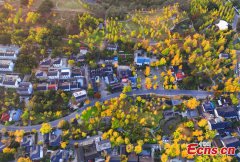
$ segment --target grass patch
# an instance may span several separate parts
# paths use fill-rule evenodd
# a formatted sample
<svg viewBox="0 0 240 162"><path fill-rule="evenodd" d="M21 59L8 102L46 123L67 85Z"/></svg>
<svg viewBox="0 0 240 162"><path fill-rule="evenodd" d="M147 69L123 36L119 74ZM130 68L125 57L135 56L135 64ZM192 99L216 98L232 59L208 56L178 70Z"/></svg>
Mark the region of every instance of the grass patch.
<svg viewBox="0 0 240 162"><path fill-rule="evenodd" d="M176 117L171 118L168 120L162 123L163 124L162 129L163 127L163 134L166 135L172 134L176 129L178 125L181 121L181 117L178 115L174 116Z"/></svg>
<svg viewBox="0 0 240 162"><path fill-rule="evenodd" d="M97 110L98 111L96 107L91 107L90 109L87 109L87 111L83 111L87 113L82 113L81 119L85 121L88 121L92 115L93 117L96 112L97 114Z"/></svg>
<svg viewBox="0 0 240 162"><path fill-rule="evenodd" d="M71 10L72 9L82 11L86 11L86 10L83 6L83 2L80 0L71 0L67 1L63 0L58 0L56 3L56 7L60 9L69 10L67 9Z"/></svg>

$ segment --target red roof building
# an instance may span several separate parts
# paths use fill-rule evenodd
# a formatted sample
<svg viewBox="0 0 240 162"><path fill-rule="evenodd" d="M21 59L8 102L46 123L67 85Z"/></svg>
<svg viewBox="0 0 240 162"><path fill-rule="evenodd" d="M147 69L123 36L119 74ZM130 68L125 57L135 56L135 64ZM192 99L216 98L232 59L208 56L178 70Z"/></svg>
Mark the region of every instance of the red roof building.
<svg viewBox="0 0 240 162"><path fill-rule="evenodd" d="M179 81L180 81L185 78L185 76L184 72L178 72L176 75L176 80Z"/></svg>
<svg viewBox="0 0 240 162"><path fill-rule="evenodd" d="M10 115L9 114L5 112L6 113L3 113L1 117L1 121L4 122L9 121Z"/></svg>
<svg viewBox="0 0 240 162"><path fill-rule="evenodd" d="M56 84L51 84L49 85L48 86L48 90L57 90L58 89L58 85Z"/></svg>

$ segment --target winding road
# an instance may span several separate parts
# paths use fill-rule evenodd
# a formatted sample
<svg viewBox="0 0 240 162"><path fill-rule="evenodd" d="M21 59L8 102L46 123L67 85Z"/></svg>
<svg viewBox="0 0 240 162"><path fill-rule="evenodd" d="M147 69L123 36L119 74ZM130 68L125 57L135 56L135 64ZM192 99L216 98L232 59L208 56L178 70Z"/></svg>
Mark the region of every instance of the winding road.
<svg viewBox="0 0 240 162"><path fill-rule="evenodd" d="M126 93L131 96L137 95L137 96L141 95L145 95L154 94L161 96L167 96L184 95L195 96L193 97L203 98L207 97L209 95L213 95L213 92L204 91L188 90L162 90L158 89L160 90L138 90ZM61 118L57 120L49 122L50 123L52 127L57 127L58 124L60 120L65 120L70 121L71 118L75 118L76 114L79 114L88 107L91 106L92 106L98 101L102 102L106 100L111 100L109 99L117 97L121 94L119 93L115 93L105 97L98 100L92 100L89 105L85 105L79 109L79 110L72 113L67 116ZM0 125L0 129L6 128L5 129L8 131L24 130L26 132L32 131L34 129L39 130L41 127L41 125L25 126L8 126Z"/></svg>

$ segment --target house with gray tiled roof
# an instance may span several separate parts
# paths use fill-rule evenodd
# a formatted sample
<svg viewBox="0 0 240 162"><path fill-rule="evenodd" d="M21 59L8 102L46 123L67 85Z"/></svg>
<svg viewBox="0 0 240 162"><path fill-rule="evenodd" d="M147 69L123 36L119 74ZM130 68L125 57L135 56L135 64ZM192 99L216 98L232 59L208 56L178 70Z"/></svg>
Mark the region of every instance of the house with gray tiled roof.
<svg viewBox="0 0 240 162"><path fill-rule="evenodd" d="M62 131L58 129L57 129L53 130L53 131L49 133L49 146L56 147L56 146L60 146L61 140L62 138L61 137Z"/></svg>
<svg viewBox="0 0 240 162"><path fill-rule="evenodd" d="M224 105L225 106L217 108L214 110L216 117L222 117L224 119L235 119L239 120L239 117L238 112L236 108L232 106L228 106Z"/></svg>
<svg viewBox="0 0 240 162"><path fill-rule="evenodd" d="M119 47L117 43L113 44L111 44L111 43L107 45L107 50L112 51L117 51Z"/></svg>
<svg viewBox="0 0 240 162"><path fill-rule="evenodd" d="M30 135L25 135L22 139L20 143L20 146L23 147L30 147L34 145L35 139L35 135L33 134L28 134Z"/></svg>
<svg viewBox="0 0 240 162"><path fill-rule="evenodd" d="M14 68L14 67L15 63L14 65L13 61L9 60L0 60L0 72L13 72Z"/></svg>
<svg viewBox="0 0 240 162"><path fill-rule="evenodd" d="M71 78L71 69L67 68L63 68L65 69L61 69L60 72L60 79L64 80L67 79Z"/></svg>
<svg viewBox="0 0 240 162"><path fill-rule="evenodd" d="M32 83L28 82L22 82L18 85L20 86L17 88L17 93L21 96L28 96L32 94L33 92L33 87Z"/></svg>
<svg viewBox="0 0 240 162"><path fill-rule="evenodd" d="M230 136L228 137L222 138L221 141L224 147L234 147L236 148L240 147L240 140L239 139L235 137Z"/></svg>
<svg viewBox="0 0 240 162"><path fill-rule="evenodd" d="M35 77L38 79L47 79L47 73L44 71L39 70L35 73Z"/></svg>
<svg viewBox="0 0 240 162"><path fill-rule="evenodd" d="M37 84L36 89L38 91L47 91L48 89L48 84L44 83L40 84Z"/></svg>
<svg viewBox="0 0 240 162"><path fill-rule="evenodd" d="M70 82L63 82L65 83L60 83L58 87L60 90L65 91L70 91L71 90L70 86Z"/></svg>
<svg viewBox="0 0 240 162"><path fill-rule="evenodd" d="M45 70L46 70L51 67L52 63L52 61L49 57L48 59L45 59L41 61L39 65L40 69Z"/></svg>
<svg viewBox="0 0 240 162"><path fill-rule="evenodd" d="M49 80L52 80L59 79L60 75L59 71L57 70L53 71L49 71L47 75Z"/></svg>
<svg viewBox="0 0 240 162"><path fill-rule="evenodd" d="M14 45L0 45L0 59L7 60L17 60L18 55L20 51L20 48L18 46Z"/></svg>
<svg viewBox="0 0 240 162"><path fill-rule="evenodd" d="M68 150L58 150L54 151L51 155L50 160L52 162L68 162L69 158L69 154L70 155Z"/></svg>
<svg viewBox="0 0 240 162"><path fill-rule="evenodd" d="M62 67L63 63L62 59L61 58L57 58L52 61L52 65L54 68L58 68Z"/></svg>
<svg viewBox="0 0 240 162"><path fill-rule="evenodd" d="M30 159L33 161L40 160L44 157L43 146L39 145L34 145L32 149L31 150L30 155Z"/></svg>
<svg viewBox="0 0 240 162"><path fill-rule="evenodd" d="M82 145L78 144L80 145L76 148L77 160L79 162L84 162L90 160L96 160L94 159L100 157L100 153L97 151L96 147L95 142L91 143Z"/></svg>
<svg viewBox="0 0 240 162"><path fill-rule="evenodd" d="M18 88L19 86L20 81L21 83L21 78L17 75L13 75L15 74L11 75L5 75L5 77L3 81L2 86L6 87L7 88Z"/></svg>

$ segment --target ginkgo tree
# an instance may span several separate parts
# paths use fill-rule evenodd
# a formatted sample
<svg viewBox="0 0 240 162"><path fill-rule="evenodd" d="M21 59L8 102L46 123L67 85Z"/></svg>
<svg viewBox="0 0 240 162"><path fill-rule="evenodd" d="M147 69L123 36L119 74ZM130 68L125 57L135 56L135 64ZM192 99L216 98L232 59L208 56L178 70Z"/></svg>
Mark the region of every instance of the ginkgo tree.
<svg viewBox="0 0 240 162"><path fill-rule="evenodd" d="M196 98L192 98L186 101L184 101L184 105L185 104L187 108L192 109L196 109L200 104L200 100L199 102Z"/></svg>
<svg viewBox="0 0 240 162"><path fill-rule="evenodd" d="M124 144L126 145L127 152L134 152L138 154L142 152L142 145L145 143L161 141L161 134L157 131L152 130L157 127L162 117L161 113L164 108L158 101L161 101L161 98L156 96L152 96L152 99L148 100L139 96L133 97L133 98L123 93L118 98L114 98L110 100L103 103L98 102L92 107L90 107L83 111L81 116L82 122L87 132L93 132L96 130L103 130L102 139L109 139L113 146L118 146ZM106 123L101 124L104 128L99 127L101 122L104 118L111 118L109 125L104 126ZM81 131L84 131L83 127L81 127Z"/></svg>
<svg viewBox="0 0 240 162"><path fill-rule="evenodd" d="M52 128L50 124L48 123L43 123L40 129L40 131L42 134L46 134L51 132Z"/></svg>

